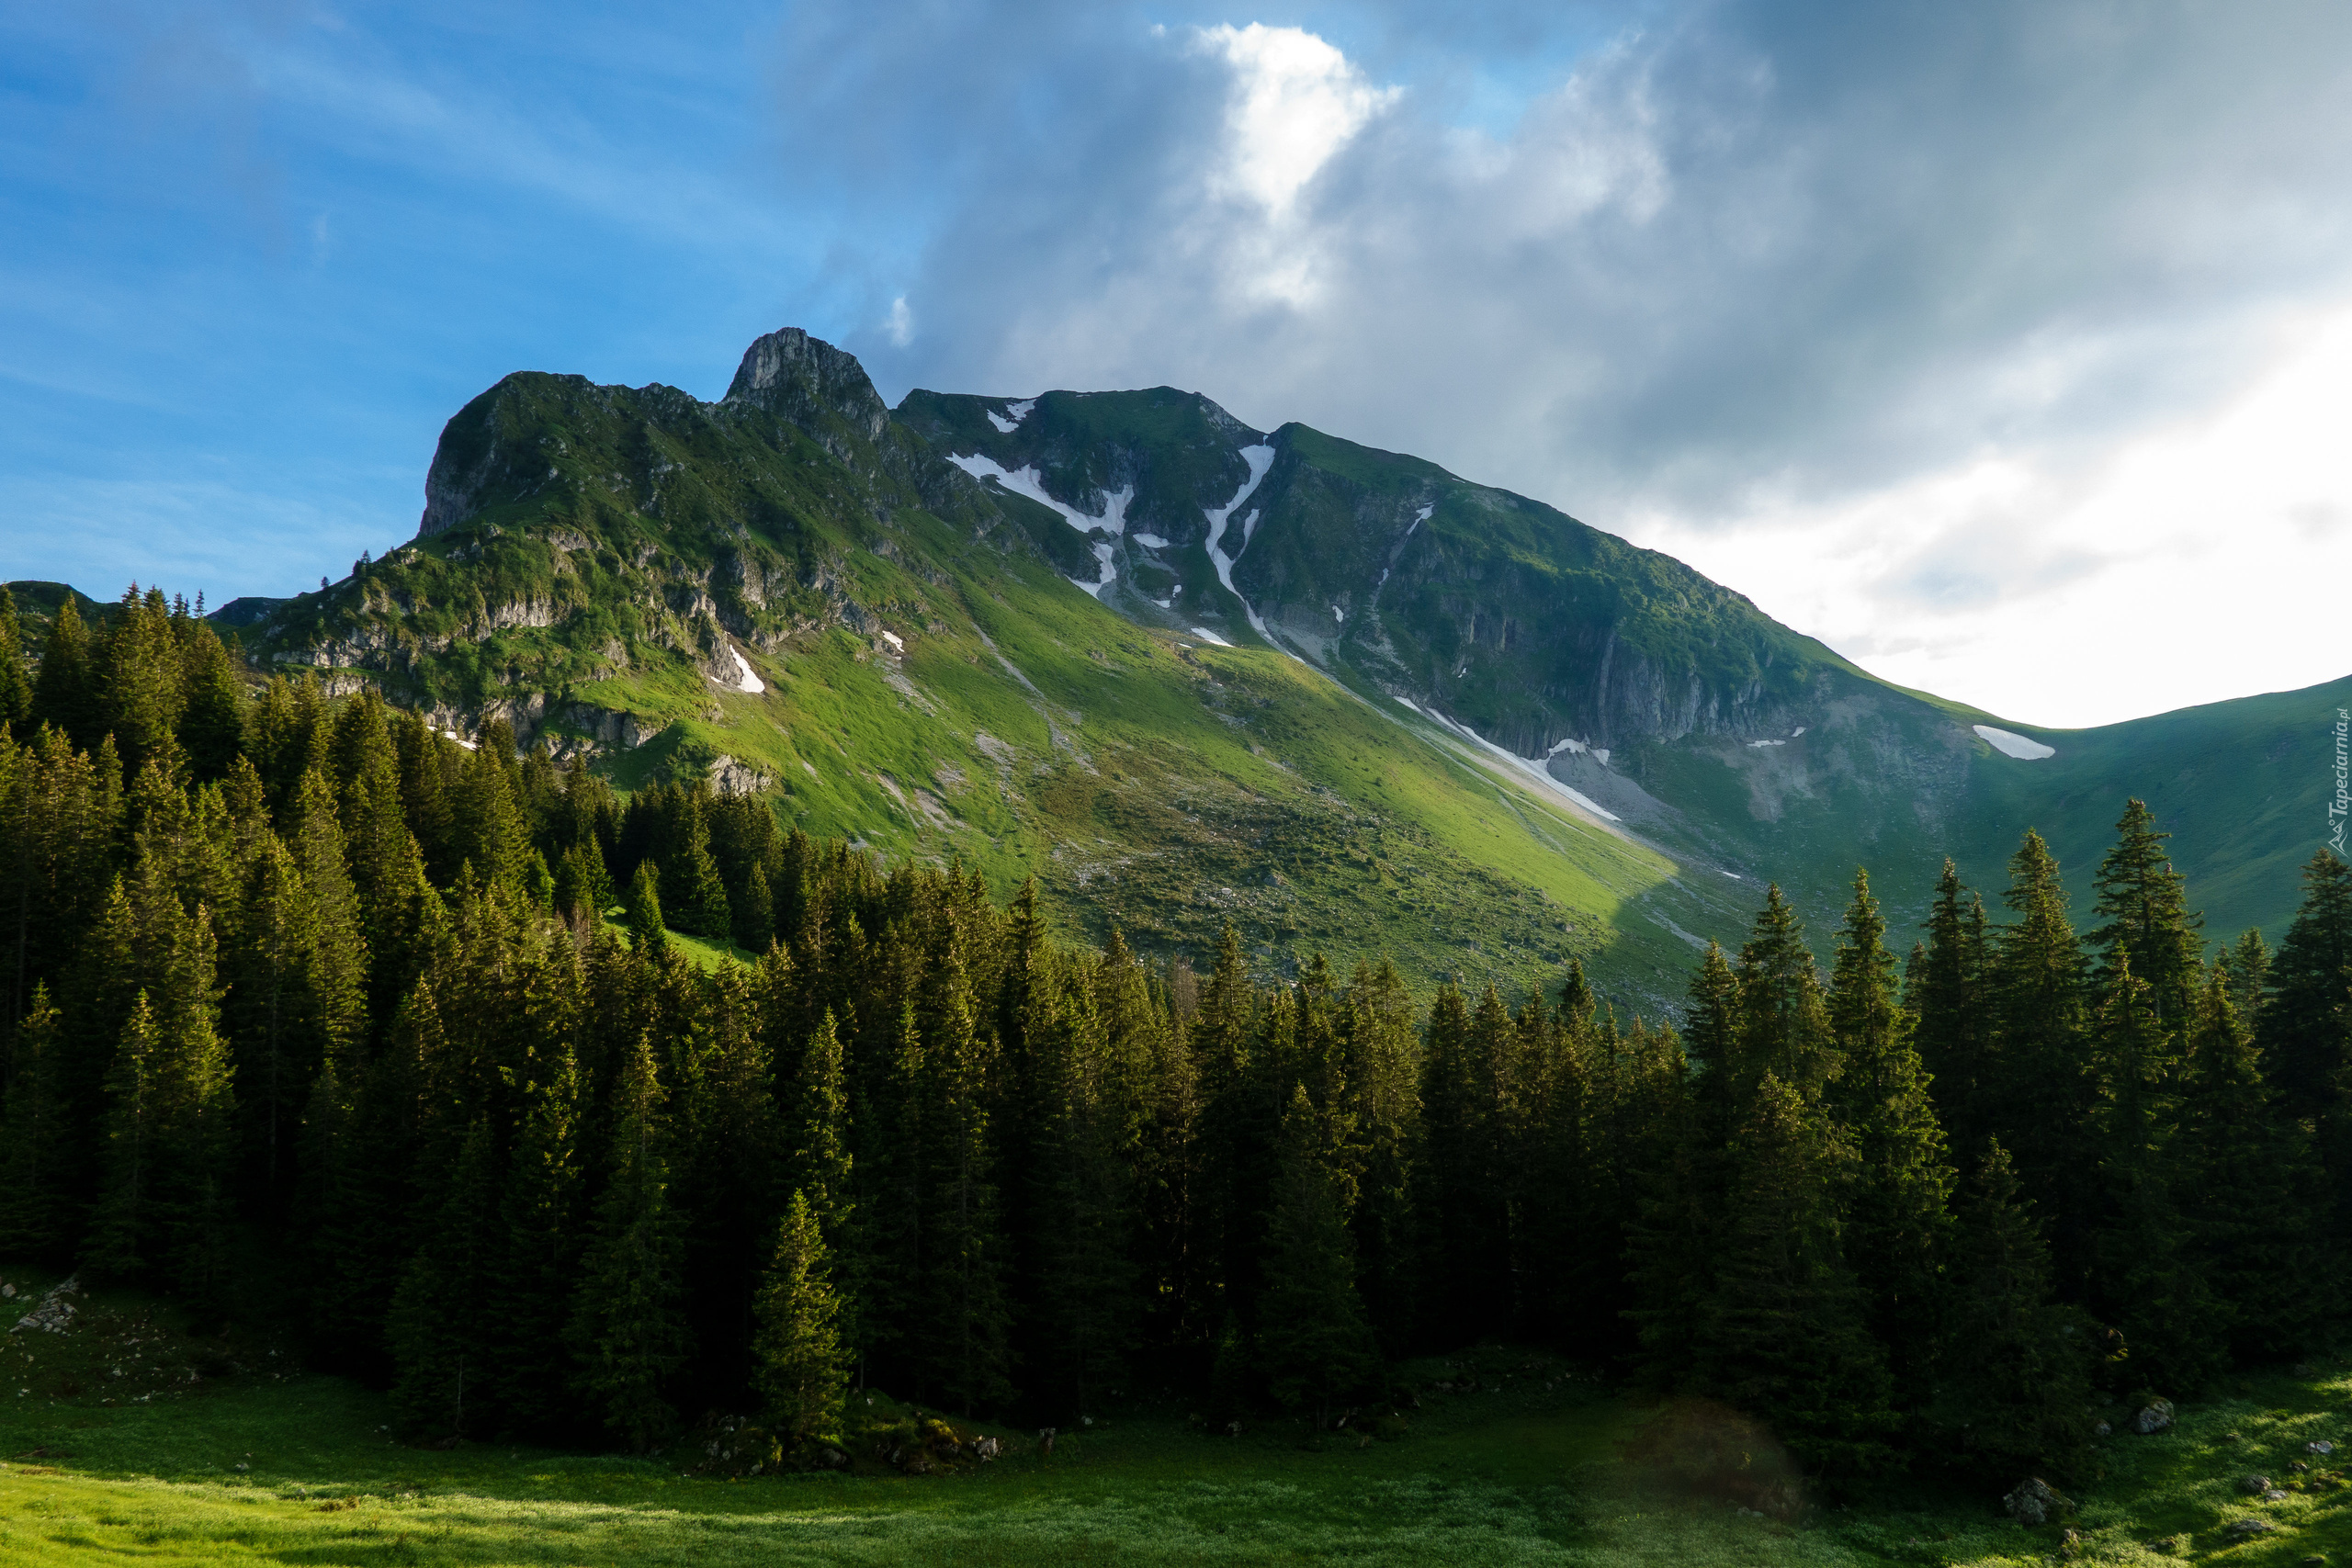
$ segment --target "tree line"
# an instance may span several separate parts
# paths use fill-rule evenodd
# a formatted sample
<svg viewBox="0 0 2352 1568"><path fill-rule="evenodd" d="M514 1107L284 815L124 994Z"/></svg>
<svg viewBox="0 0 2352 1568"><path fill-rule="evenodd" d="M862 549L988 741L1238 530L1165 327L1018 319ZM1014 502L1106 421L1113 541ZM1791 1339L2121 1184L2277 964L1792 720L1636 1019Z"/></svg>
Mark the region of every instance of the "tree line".
<svg viewBox="0 0 2352 1568"><path fill-rule="evenodd" d="M1860 875L1826 976L1777 888L1737 953L1702 955L1680 1028L1615 1020L1572 967L1553 995L1412 994L1390 964L1257 976L1229 931L1207 970L1050 939L1032 884L1001 904L973 872L898 863L780 829L767 801L671 784L619 796L490 723L469 749L368 693L331 702L307 679L260 683L188 607L135 589L97 629L63 605L34 668L0 603L0 928L10 1026L0 1044L0 1247L224 1310L254 1248L297 1260L320 1362L389 1385L412 1438L515 1436L651 1449L706 1410L757 1416L792 1443L832 1434L858 1382L961 1411L1055 1420L1166 1391L1218 1417L1276 1405L1319 1425L1385 1399L1398 1359L1494 1337L1543 1341L1764 1419L1815 1472L1852 1477L1952 1462L2001 1481L2083 1462L2099 1394L2196 1393L2240 1365L2294 1354L2332 1331L2352 1167L2346 1047L2352 872L2323 852L2276 957L2254 932L2211 956L2155 820L2133 800L2098 871L2091 929L2076 931L2048 847L2027 833L1995 918L1947 865L1922 939L1901 959ZM699 963L670 931L732 939L755 963Z"/></svg>

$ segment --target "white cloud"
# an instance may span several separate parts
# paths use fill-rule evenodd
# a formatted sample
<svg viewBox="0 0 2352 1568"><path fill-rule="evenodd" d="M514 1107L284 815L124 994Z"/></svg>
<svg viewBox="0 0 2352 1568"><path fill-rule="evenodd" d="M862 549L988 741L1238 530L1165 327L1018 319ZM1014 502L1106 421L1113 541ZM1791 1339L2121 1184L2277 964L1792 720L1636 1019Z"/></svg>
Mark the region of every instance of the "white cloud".
<svg viewBox="0 0 2352 1568"><path fill-rule="evenodd" d="M903 293L893 299L885 328L890 343L897 347L904 348L913 340L915 333L914 318Z"/></svg>
<svg viewBox="0 0 2352 1568"><path fill-rule="evenodd" d="M1513 123L1445 124L1440 91L1402 93L1324 36L1261 26L1202 28L1156 67L1085 65L1122 86L1052 141L1053 183L1009 174L939 227L917 288L927 327L921 356L873 355L886 386L1197 388L1261 428L1292 419L1370 445L1415 453L1674 553L1873 668L2031 723L2083 723L2345 674L2352 654L2267 611L2282 582L2342 580L2352 556L2352 478L2331 469L2281 385L2340 413L2352 406L2320 369L2319 322L2352 299L2352 167L2326 154L2352 133L2352 13L2312 4L2270 28L2220 13L2152 15L2030 3L1860 12L1835 25L1765 0L1667 6L1554 72Z"/></svg>
<svg viewBox="0 0 2352 1568"><path fill-rule="evenodd" d="M2342 588L2352 541L2352 300L2331 310L2287 317L2270 367L2205 412L2142 431L2091 457L2024 446L1983 455L1833 505L1770 502L1698 524L1658 512L1641 517L1627 532L1746 592L1770 613L1821 637L1878 674L2040 726L2086 726L2267 690L2290 689L2352 671Z"/></svg>
<svg viewBox="0 0 2352 1568"><path fill-rule="evenodd" d="M1302 187L1377 114L1398 100L1402 88L1373 86L1346 55L1321 38L1295 27L1272 28L1253 22L1239 29L1226 24L1199 30L1200 45L1229 63L1232 73L1225 166L1211 186L1219 194L1241 194L1277 218L1289 215Z"/></svg>

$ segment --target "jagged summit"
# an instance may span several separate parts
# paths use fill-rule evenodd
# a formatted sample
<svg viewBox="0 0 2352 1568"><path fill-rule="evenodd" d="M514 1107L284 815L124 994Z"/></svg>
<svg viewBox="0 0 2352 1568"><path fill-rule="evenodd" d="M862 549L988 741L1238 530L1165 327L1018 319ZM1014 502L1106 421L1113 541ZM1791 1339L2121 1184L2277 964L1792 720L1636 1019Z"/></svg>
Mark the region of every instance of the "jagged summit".
<svg viewBox="0 0 2352 1568"><path fill-rule="evenodd" d="M841 420L871 442L880 440L891 414L856 357L797 328L786 328L759 337L748 347L723 401L764 407L814 434L828 415Z"/></svg>

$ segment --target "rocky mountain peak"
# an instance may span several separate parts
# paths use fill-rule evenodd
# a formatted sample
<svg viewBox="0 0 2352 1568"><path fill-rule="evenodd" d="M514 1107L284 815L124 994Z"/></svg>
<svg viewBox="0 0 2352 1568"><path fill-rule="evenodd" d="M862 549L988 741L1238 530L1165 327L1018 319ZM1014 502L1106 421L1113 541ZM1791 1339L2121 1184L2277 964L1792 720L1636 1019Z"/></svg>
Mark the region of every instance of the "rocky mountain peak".
<svg viewBox="0 0 2352 1568"><path fill-rule="evenodd" d="M787 420L822 440L828 417L839 420L869 443L879 440L890 419L889 412L856 357L797 328L786 328L759 337L748 348L723 401L762 407Z"/></svg>

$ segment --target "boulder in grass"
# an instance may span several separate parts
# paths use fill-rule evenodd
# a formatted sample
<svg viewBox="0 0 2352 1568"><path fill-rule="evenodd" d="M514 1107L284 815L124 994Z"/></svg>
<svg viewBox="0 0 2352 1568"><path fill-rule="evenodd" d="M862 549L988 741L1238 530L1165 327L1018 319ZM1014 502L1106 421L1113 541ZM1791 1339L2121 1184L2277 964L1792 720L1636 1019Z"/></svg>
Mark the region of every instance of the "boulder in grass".
<svg viewBox="0 0 2352 1568"><path fill-rule="evenodd" d="M2232 1521L2223 1527L2222 1534L2234 1540L2245 1540L2256 1535L2271 1532L2278 1528L2269 1521L2256 1517L2244 1517Z"/></svg>
<svg viewBox="0 0 2352 1568"><path fill-rule="evenodd" d="M2044 1481L2038 1478L2029 1478L2020 1483L2002 1498L2003 1506L2013 1519L2024 1526L2040 1526L2072 1507L2072 1504Z"/></svg>
<svg viewBox="0 0 2352 1568"><path fill-rule="evenodd" d="M2238 1490L2250 1495L2258 1495L2272 1489L2272 1482L2267 1475L2250 1474L2241 1478L2238 1483Z"/></svg>
<svg viewBox="0 0 2352 1568"><path fill-rule="evenodd" d="M2152 1435L2170 1430L2177 1420L2175 1408L2170 1401L2161 1398L2154 1398L2140 1410L2134 1419L2134 1430L2141 1435Z"/></svg>

